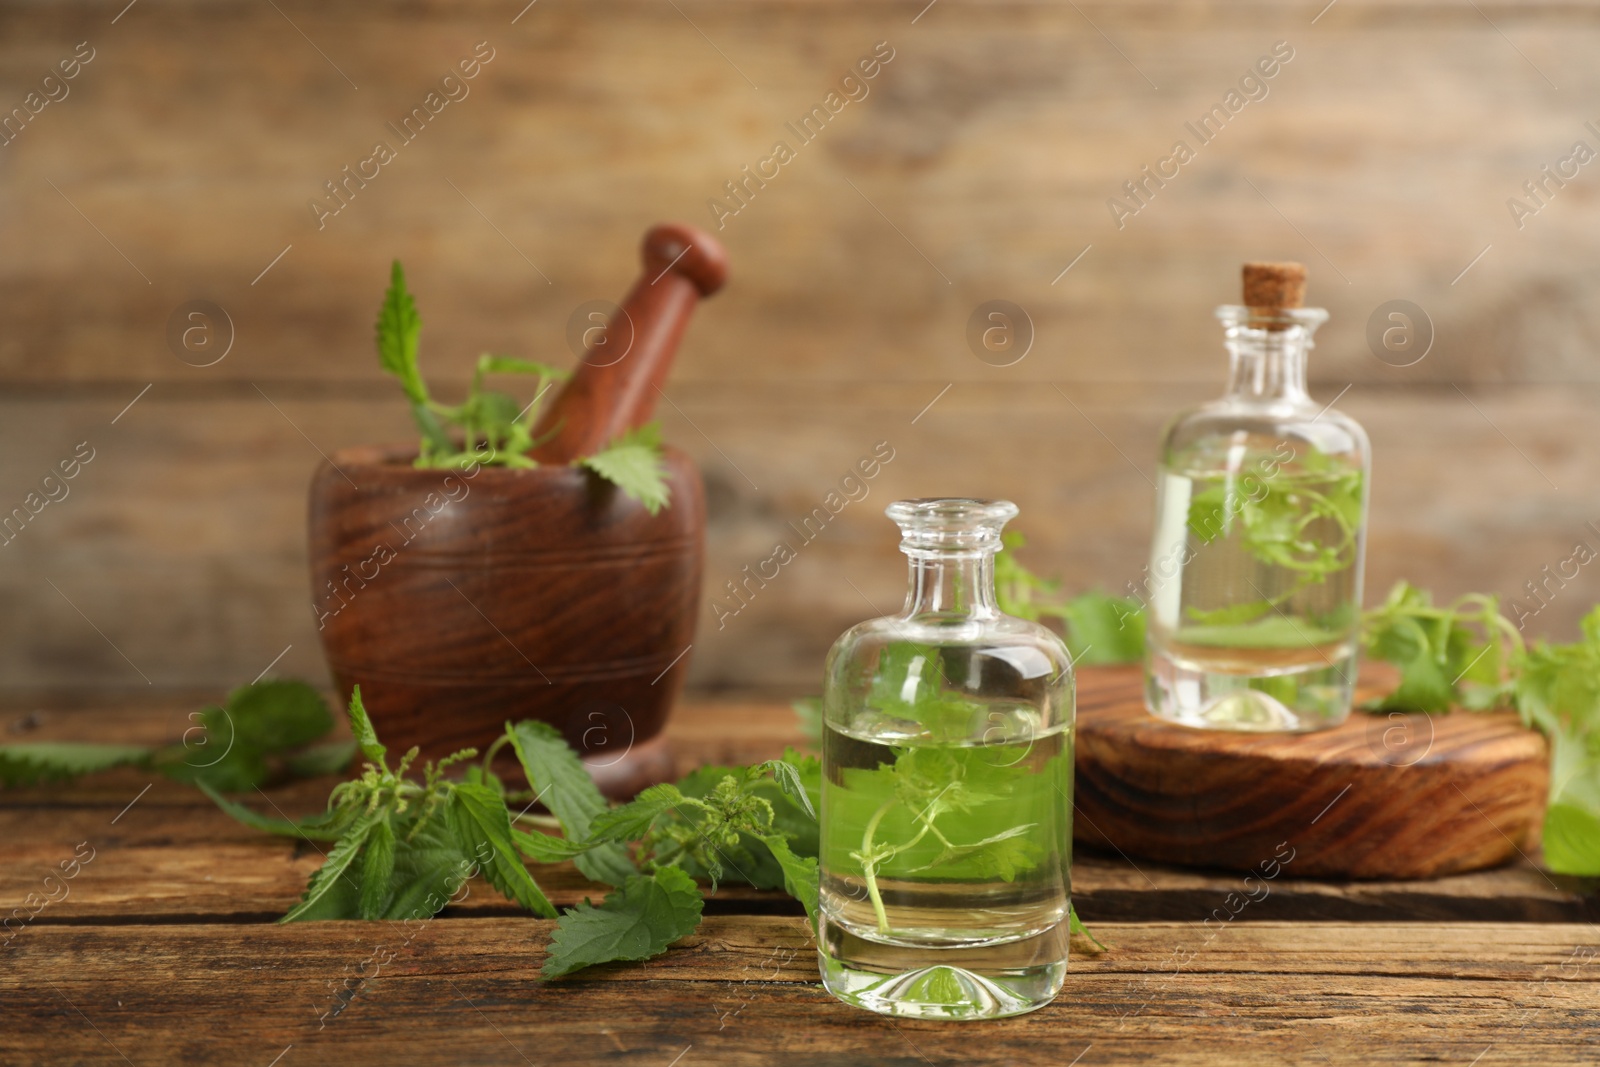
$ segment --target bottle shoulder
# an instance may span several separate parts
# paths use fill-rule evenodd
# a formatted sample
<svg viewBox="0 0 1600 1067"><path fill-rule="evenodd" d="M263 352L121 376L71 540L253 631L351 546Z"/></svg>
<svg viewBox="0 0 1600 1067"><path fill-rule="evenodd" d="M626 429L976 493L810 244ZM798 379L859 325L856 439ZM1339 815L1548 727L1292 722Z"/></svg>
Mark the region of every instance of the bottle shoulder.
<svg viewBox="0 0 1600 1067"><path fill-rule="evenodd" d="M1183 465L1181 457L1225 450L1276 455L1279 462L1290 461L1305 448L1323 455L1345 457L1365 467L1370 453L1370 439L1358 421L1333 407L1319 408L1313 405L1251 406L1232 404L1225 398L1178 414L1166 425L1161 438L1159 457L1164 465Z"/></svg>
<svg viewBox="0 0 1600 1067"><path fill-rule="evenodd" d="M850 627L835 641L828 658L830 674L849 663L874 660L892 646L920 646L930 650L958 649L979 657L990 657L1004 662L1023 679L1072 673L1072 658L1060 636L1045 625L1012 616L1000 615L987 618L961 620L926 620L896 616L868 620Z"/></svg>

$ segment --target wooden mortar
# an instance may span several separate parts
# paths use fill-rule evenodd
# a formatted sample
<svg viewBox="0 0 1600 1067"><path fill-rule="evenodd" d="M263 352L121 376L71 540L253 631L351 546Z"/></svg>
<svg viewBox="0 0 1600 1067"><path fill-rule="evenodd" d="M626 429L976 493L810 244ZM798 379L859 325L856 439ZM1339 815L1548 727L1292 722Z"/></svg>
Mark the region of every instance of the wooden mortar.
<svg viewBox="0 0 1600 1067"><path fill-rule="evenodd" d="M704 490L693 461L674 448L665 450L670 503L654 517L610 483L568 463L648 420L693 307L726 279L725 253L712 238L686 225L652 228L643 242L643 270L608 332L628 334L623 355L599 337L540 422L537 435L553 434L537 453L538 468L416 469L416 445L364 446L339 450L315 473L310 492L309 535L314 607L331 671L343 696L358 684L379 735L393 753L415 746L433 760L468 745L484 749L510 720L538 718L560 728L608 795L623 796L673 775L672 761L660 735L685 674L698 612L704 537Z"/></svg>

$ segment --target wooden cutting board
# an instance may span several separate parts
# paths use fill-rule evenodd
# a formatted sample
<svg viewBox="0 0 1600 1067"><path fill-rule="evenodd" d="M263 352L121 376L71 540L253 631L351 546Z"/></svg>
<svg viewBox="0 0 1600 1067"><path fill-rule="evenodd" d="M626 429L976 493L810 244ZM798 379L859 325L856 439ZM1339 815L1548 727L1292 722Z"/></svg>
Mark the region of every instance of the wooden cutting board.
<svg viewBox="0 0 1600 1067"><path fill-rule="evenodd" d="M1266 880L1280 875L1388 879L1424 878L1498 865L1537 848L1548 788L1548 752L1543 736L1522 726L1514 712L1387 716L1355 711L1341 727L1311 734L1252 734L1191 729L1157 720L1145 710L1138 668L1085 669L1079 674L1074 837L1080 843L1110 849L1132 858L1255 872Z"/></svg>

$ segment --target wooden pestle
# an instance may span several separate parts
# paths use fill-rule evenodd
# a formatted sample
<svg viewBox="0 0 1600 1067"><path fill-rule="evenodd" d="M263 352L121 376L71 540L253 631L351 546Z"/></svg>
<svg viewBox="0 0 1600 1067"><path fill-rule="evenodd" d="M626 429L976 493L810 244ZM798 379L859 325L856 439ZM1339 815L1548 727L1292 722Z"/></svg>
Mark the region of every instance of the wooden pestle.
<svg viewBox="0 0 1600 1067"><path fill-rule="evenodd" d="M714 294L725 282L727 271L726 253L718 241L702 231L684 224L661 224L648 231L642 243L642 272L603 336L590 346L578 368L537 422L534 439L554 434L530 454L541 463L564 464L598 451L617 436L650 420L661 384L665 381L682 335L699 298ZM610 346L623 346L622 354L614 354Z"/></svg>

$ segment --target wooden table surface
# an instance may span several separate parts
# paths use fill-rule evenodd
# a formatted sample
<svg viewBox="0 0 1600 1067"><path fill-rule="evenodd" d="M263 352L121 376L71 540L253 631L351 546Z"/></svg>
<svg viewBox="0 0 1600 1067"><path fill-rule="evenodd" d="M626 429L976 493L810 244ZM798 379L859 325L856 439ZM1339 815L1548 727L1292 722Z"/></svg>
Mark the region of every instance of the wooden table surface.
<svg viewBox="0 0 1600 1067"><path fill-rule="evenodd" d="M528 918L478 881L464 903L419 926L349 922L275 926L321 858L309 845L264 836L232 822L192 790L131 770L64 785L0 792L0 914L19 907L65 859L92 855L59 896L0 945L0 1064L509 1064L634 1064L663 1067L709 1064L1389 1064L1593 1064L1600 1060L1600 909L1573 879L1544 875L1530 864L1418 883L1339 883L1282 877L1242 908L1243 878L1079 851L1074 864L1075 903L1109 951L1076 940L1067 984L1053 1005L1026 1017L975 1025L890 1020L843 1006L820 990L808 924L788 898L727 886L708 902L701 930L656 961L598 968L550 985L537 980L552 922ZM681 707L671 731L680 764L754 761L800 740L791 713L773 705L722 702ZM187 727L186 707L153 704L10 714L9 739L170 740ZM330 781L294 783L253 798L254 807L300 815L320 807ZM557 905L602 892L568 867L539 874ZM363 974L343 1012L327 1016L337 985Z"/></svg>

